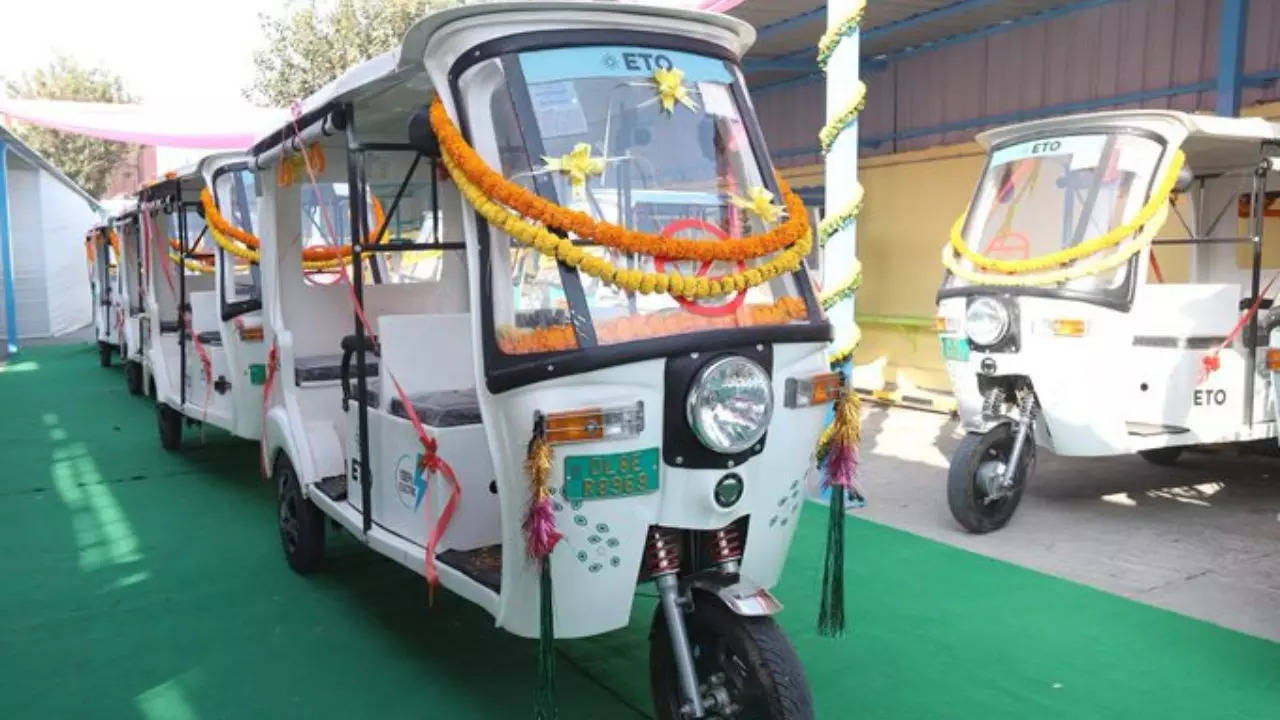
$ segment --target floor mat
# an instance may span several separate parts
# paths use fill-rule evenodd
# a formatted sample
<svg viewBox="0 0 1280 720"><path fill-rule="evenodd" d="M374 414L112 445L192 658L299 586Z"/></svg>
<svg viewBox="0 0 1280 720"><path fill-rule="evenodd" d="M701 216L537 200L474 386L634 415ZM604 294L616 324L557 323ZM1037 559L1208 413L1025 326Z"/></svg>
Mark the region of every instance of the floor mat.
<svg viewBox="0 0 1280 720"><path fill-rule="evenodd" d="M444 591L429 609L422 579L333 532L325 571L306 579L287 570L276 538L273 490L257 476L257 447L218 433L187 429L181 454L161 451L151 402L128 395L120 368L98 369L95 347L78 345L26 349L0 370L0 600L0 717L198 718L307 717L517 718L530 716L536 644L494 629L489 615ZM802 517L785 578L776 592L787 606L780 617L805 665L819 718L1272 718L1280 693L1280 646L866 522L849 522L848 636L833 642L814 634L826 514L811 507ZM643 587L630 629L595 638L560 642L559 699L564 720L644 717L649 712L646 635L654 601Z"/></svg>

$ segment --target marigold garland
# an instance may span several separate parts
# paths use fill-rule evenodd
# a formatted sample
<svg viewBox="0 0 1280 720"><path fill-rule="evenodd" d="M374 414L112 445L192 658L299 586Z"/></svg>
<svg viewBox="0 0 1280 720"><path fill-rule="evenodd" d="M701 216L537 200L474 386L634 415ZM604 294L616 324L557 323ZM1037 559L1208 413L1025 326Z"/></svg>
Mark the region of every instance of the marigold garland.
<svg viewBox="0 0 1280 720"><path fill-rule="evenodd" d="M764 325L777 325L807 318L807 310L801 298L786 296L771 304L744 305L731 315L712 317L680 312L625 316L595 323L596 337L601 344L613 344L698 331ZM560 324L531 329L518 329L508 325L498 328L498 345L503 352L509 354L526 354L576 349L578 345L572 325Z"/></svg>
<svg viewBox="0 0 1280 720"><path fill-rule="evenodd" d="M200 192L200 200L206 223L211 232L215 230L221 234L223 240L217 243L233 254L258 263L260 242L258 237L229 222L219 211L208 188L202 188ZM326 245L304 248L302 254L305 268L311 262L310 269L318 269L324 267L336 267L340 259L345 262L353 250L350 245L334 246ZM374 215L374 229L370 231L369 240L371 244L376 242L375 236L385 219L385 213L376 196L372 196L371 208ZM232 248L232 240L240 244L241 248ZM245 248L249 252L239 252Z"/></svg>
<svg viewBox="0 0 1280 720"><path fill-rule="evenodd" d="M845 209L822 220L818 226L818 241L820 246L824 247L832 236L852 225L859 215L862 209L864 196L863 186L855 181L854 198Z"/></svg>
<svg viewBox="0 0 1280 720"><path fill-rule="evenodd" d="M1185 154L1179 149L1172 157L1168 169L1148 200L1131 219L1107 232L1068 248L1044 255L1023 260L1003 260L987 257L971 250L965 242L963 236L963 229L968 213L968 209L958 217L951 230L948 247L977 267L986 270L1017 274L1049 269L1069 264L1085 257L1119 245L1151 220L1161 208L1165 208L1170 195L1173 191L1185 160Z"/></svg>
<svg viewBox="0 0 1280 720"><path fill-rule="evenodd" d="M855 258L850 280L823 293L819 299L820 305L825 312L835 305L846 298L853 297L862 282L862 273L860 264Z"/></svg>
<svg viewBox="0 0 1280 720"><path fill-rule="evenodd" d="M467 180L481 191L481 195L551 229L572 233L581 239L619 251L665 258L671 260L728 261L757 259L809 239L810 231L803 200L792 192L782 177L775 174L787 214L786 221L763 233L725 240L708 236L695 239L666 237L632 230L613 224L595 220L585 213L559 206L508 180L488 165L465 140L448 115L440 99L437 95L430 105L430 123L442 147L442 154L452 159L455 166L454 175Z"/></svg>
<svg viewBox="0 0 1280 720"><path fill-rule="evenodd" d="M867 5L866 0L857 0L849 15L836 26L826 31L819 39L818 48L817 62L821 70L825 73L827 63L839 42L850 35L859 28Z"/></svg>
<svg viewBox="0 0 1280 720"><path fill-rule="evenodd" d="M325 168L325 156L322 148L319 144L313 143L305 149L306 158L304 158L302 152L288 153L282 156L277 164L276 180L279 187L289 187L298 179L306 174L308 162L317 174L322 173Z"/></svg>
<svg viewBox="0 0 1280 720"><path fill-rule="evenodd" d="M546 228L529 222L489 197L465 176L449 152L445 150L442 154L443 163L462 194L479 214L492 225L501 229L519 243L533 248L609 285L644 294L665 293L690 299L718 296L756 286L799 267L812 244L808 234L803 235L795 244L754 268L719 277L687 276L677 273L660 273L620 268L576 245L570 239L556 235Z"/></svg>
<svg viewBox="0 0 1280 720"><path fill-rule="evenodd" d="M819 132L820 150L823 155L827 154L836 140L845 129L855 121L865 105L867 89L865 83L857 79L854 91L854 97L845 110L826 124Z"/></svg>
<svg viewBox="0 0 1280 720"><path fill-rule="evenodd" d="M1108 271L1128 262L1130 258L1149 245L1168 218L1169 206L1167 202L1161 205L1156 214L1133 239L1119 245L1116 252L1075 265L1046 272L1023 274L997 274L972 270L961 265L951 244L943 245L942 263L947 270L970 284L1009 287L1034 287L1060 284L1075 279Z"/></svg>

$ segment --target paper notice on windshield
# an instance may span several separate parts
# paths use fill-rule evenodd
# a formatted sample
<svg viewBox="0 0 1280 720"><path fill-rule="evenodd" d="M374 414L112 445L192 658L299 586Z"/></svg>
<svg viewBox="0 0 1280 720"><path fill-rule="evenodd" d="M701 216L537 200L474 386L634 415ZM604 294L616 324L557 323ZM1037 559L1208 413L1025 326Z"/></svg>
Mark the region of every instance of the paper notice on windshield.
<svg viewBox="0 0 1280 720"><path fill-rule="evenodd" d="M737 114L733 100L727 87L723 84L706 82L698 82L697 87L703 107L708 115L730 119L737 119Z"/></svg>
<svg viewBox="0 0 1280 720"><path fill-rule="evenodd" d="M589 128L573 82L568 81L529 84L530 95L541 134L545 138L551 138L585 134Z"/></svg>

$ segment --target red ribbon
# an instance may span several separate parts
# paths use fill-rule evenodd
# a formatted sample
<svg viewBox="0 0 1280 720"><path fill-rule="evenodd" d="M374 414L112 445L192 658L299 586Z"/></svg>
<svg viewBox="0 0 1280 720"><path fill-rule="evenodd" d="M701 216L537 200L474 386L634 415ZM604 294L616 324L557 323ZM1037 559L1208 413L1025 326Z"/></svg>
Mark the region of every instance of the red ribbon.
<svg viewBox="0 0 1280 720"><path fill-rule="evenodd" d="M1255 299L1249 308L1238 320L1235 325L1221 343L1210 352L1201 358L1201 367L1199 371L1196 384L1200 384L1207 380L1210 374L1220 368L1221 364L1219 354L1223 349L1231 344L1258 310L1263 301L1280 274L1273 276Z"/></svg>
<svg viewBox="0 0 1280 720"><path fill-rule="evenodd" d="M259 433L260 457L260 470L264 479L268 479L270 477L267 465L266 444L266 419L270 395L278 369L278 348L274 340L268 352L266 367L266 377L264 382Z"/></svg>

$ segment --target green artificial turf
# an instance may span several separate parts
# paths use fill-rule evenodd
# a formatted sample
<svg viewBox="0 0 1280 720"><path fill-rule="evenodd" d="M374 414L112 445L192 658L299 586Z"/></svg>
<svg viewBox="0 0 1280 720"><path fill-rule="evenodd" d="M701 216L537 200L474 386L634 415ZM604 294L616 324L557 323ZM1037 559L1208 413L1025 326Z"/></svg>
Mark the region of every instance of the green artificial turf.
<svg viewBox="0 0 1280 720"><path fill-rule="evenodd" d="M0 718L522 718L530 715L536 644L495 630L488 614L443 591L428 608L423 579L332 532L327 569L308 579L288 571L277 543L273 490L257 477L257 447L219 434L187 430L185 451L173 455L159 448L152 405L128 394L119 368L99 369L94 348L76 344L23 350L0 374ZM804 662L820 718L1280 718L1280 646L863 521L849 522L849 632L836 642L814 634L826 514L815 506L803 515L779 597L788 605L780 617ZM559 694L562 718L636 718L648 714L646 639L652 599L640 597L631 628L601 637L560 643Z"/></svg>

